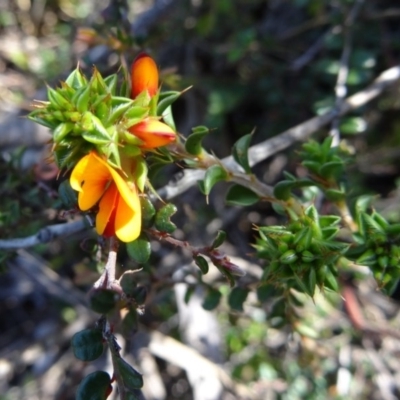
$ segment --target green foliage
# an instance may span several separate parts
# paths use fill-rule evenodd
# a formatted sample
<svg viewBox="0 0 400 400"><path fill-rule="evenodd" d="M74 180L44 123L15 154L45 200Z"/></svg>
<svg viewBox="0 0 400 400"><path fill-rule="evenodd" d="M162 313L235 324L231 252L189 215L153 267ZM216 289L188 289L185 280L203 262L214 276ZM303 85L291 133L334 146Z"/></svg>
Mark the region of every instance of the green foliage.
<svg viewBox="0 0 400 400"><path fill-rule="evenodd" d="M142 233L136 240L127 244L126 246L128 254L132 259L139 263L145 263L149 260L151 253L151 245L149 240L146 234Z"/></svg>
<svg viewBox="0 0 400 400"><path fill-rule="evenodd" d="M246 173L250 174L251 173L251 169L249 164L248 151L252 137L252 134L247 134L239 139L234 145L232 150L232 154L236 162L244 169Z"/></svg>
<svg viewBox="0 0 400 400"><path fill-rule="evenodd" d="M113 310L116 305L119 298L118 294L112 290L106 289L95 289L90 292L89 300L90 308L94 311L101 314L105 314Z"/></svg>
<svg viewBox="0 0 400 400"><path fill-rule="evenodd" d="M165 205L158 210L157 210L155 218L155 226L159 231L167 233L172 233L176 230L176 226L170 219L177 211L177 207L170 203Z"/></svg>
<svg viewBox="0 0 400 400"><path fill-rule="evenodd" d="M98 329L86 329L75 334L72 339L72 346L75 357L83 361L92 361L100 357L103 351L103 339L101 331Z"/></svg>
<svg viewBox="0 0 400 400"><path fill-rule="evenodd" d="M204 137L210 133L210 131L207 127L203 126L199 126L192 128L192 134L189 135L185 143L185 148L188 153L192 155L199 155L203 152L202 141Z"/></svg>
<svg viewBox="0 0 400 400"><path fill-rule="evenodd" d="M83 381L79 385L76 396L76 400L106 400L112 389L110 376L106 372L100 371L96 371L85 377Z"/></svg>
<svg viewBox="0 0 400 400"><path fill-rule="evenodd" d="M285 226L270 226L258 227L259 238L255 246L258 256L267 261L263 276L262 281L286 289L293 288L301 292L306 293L312 297L317 286L322 290L327 289L336 290L338 286L336 282L336 264L340 257L344 256L350 245L337 240L337 235L340 229L338 225L339 221L335 216L320 216L318 212L314 206L309 206L302 215Z"/></svg>
<svg viewBox="0 0 400 400"><path fill-rule="evenodd" d="M149 103L150 99L139 95L134 101L125 97L123 87L118 91L116 85L117 77L112 75L104 79L95 67L89 81L77 67L56 90L48 86L48 102L38 102L34 111L29 114L30 119L51 129L53 133L55 160L60 168L70 168L76 164L80 158L92 149L107 157L110 163L120 169L121 163L118 148L120 139L127 142L125 150L131 155L140 153L137 147L141 142L127 131L130 127L142 121L150 112Z"/></svg>
<svg viewBox="0 0 400 400"><path fill-rule="evenodd" d="M249 206L255 204L260 200L259 196L250 189L246 187L239 185L234 185L230 187L230 188L226 196L226 202L228 205L239 206Z"/></svg>
<svg viewBox="0 0 400 400"><path fill-rule="evenodd" d="M210 192L213 186L217 183L221 181L224 181L228 179L228 174L224 167L221 165L214 165L210 167L206 171L202 186L202 190L205 195L209 195Z"/></svg>

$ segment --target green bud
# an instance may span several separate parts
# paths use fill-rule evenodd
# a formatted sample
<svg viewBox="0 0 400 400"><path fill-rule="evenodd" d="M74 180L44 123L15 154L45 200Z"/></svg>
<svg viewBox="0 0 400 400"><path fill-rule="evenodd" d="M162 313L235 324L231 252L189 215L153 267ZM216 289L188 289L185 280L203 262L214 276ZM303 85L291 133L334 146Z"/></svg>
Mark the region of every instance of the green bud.
<svg viewBox="0 0 400 400"><path fill-rule="evenodd" d="M297 261L298 257L294 250L288 250L279 258L280 262L281 262L285 264L291 264Z"/></svg>
<svg viewBox="0 0 400 400"><path fill-rule="evenodd" d="M288 249L289 247L287 243L283 242L279 242L278 246L278 250L280 254L281 254L285 253Z"/></svg>
<svg viewBox="0 0 400 400"><path fill-rule="evenodd" d="M55 142L57 142L61 141L65 137L72 131L74 124L70 122L66 122L59 124L53 131L53 138Z"/></svg>
<svg viewBox="0 0 400 400"><path fill-rule="evenodd" d="M66 120L76 123L76 122L80 121L82 115L80 112L74 111L64 111L63 114Z"/></svg>
<svg viewBox="0 0 400 400"><path fill-rule="evenodd" d="M74 107L73 106L70 101L65 98L59 91L55 90L50 87L48 87L47 93L49 101L50 101L51 105L60 110L63 110L72 111Z"/></svg>
<svg viewBox="0 0 400 400"><path fill-rule="evenodd" d="M313 262L315 258L314 254L309 251L306 250L301 253L302 261L308 263Z"/></svg>
<svg viewBox="0 0 400 400"><path fill-rule="evenodd" d="M51 114L54 118L55 119L59 121L64 121L62 122L66 121L66 117L64 116L63 112L62 112L58 110L54 110L56 111L51 111Z"/></svg>

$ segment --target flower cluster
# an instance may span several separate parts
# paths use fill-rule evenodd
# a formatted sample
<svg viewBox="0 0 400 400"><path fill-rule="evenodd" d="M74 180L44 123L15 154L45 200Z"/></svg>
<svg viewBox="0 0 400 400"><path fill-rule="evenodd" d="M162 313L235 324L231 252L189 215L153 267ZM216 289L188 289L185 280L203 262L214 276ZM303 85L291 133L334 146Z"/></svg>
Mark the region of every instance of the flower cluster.
<svg viewBox="0 0 400 400"><path fill-rule="evenodd" d="M96 229L99 234L108 237L115 236L123 242L131 242L139 236L141 231L141 205L139 196L144 190L147 179L147 169L145 153L167 145L175 141L177 136L174 129L161 120L157 106L160 98L158 69L154 60L143 52L134 61L131 68L131 89L130 98L116 92L117 77L115 75L103 79L98 71L94 70L92 78L88 81L77 68L58 89L48 89L49 102L38 102L30 118L50 128L53 132L53 151L55 160L60 168L72 169L70 180L71 187L78 192L78 205L81 211L96 210Z"/></svg>

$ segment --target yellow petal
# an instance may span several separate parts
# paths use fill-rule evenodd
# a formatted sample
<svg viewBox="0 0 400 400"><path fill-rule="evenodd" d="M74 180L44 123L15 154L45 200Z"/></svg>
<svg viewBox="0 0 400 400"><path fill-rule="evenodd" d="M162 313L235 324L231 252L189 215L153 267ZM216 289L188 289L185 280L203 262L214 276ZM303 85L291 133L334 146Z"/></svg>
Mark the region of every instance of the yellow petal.
<svg viewBox="0 0 400 400"><path fill-rule="evenodd" d="M82 191L82 184L84 173L84 172L89 161L89 155L87 155L82 158L79 161L75 166L71 174L70 179L70 184L72 188L73 189L77 191Z"/></svg>
<svg viewBox="0 0 400 400"><path fill-rule="evenodd" d="M139 94L145 90L147 90L151 98L157 93L158 89L158 79L159 81L157 65L154 60L149 56L145 53L141 53L134 61L131 68L131 98L136 98Z"/></svg>
<svg viewBox="0 0 400 400"><path fill-rule="evenodd" d="M130 187L127 181L115 170L111 168L110 172L119 192L121 196L124 200L128 207L134 210L137 208L137 196L138 198L137 190L134 186Z"/></svg>
<svg viewBox="0 0 400 400"><path fill-rule="evenodd" d="M115 222L115 234L121 241L126 242L130 242L138 238L140 234L141 230L141 207L139 198L136 192L135 195L131 196L135 205L133 209L127 204L122 196L119 199L116 213Z"/></svg>
<svg viewBox="0 0 400 400"><path fill-rule="evenodd" d="M70 182L73 189L79 191L78 200L79 208L84 211L90 209L99 201L111 179L111 174L108 165L99 157L93 151L79 161L74 168L71 174Z"/></svg>

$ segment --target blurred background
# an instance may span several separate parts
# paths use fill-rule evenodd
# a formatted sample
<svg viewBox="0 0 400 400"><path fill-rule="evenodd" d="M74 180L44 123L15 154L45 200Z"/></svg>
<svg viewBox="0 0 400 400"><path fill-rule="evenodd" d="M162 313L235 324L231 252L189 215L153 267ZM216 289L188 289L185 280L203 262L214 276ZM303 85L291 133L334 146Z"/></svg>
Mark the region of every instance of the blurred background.
<svg viewBox="0 0 400 400"><path fill-rule="evenodd" d="M335 106L335 87L345 47L348 51L347 95L355 94L373 81L381 72L400 63L400 5L388 0L99 0L1 0L0 13L0 239L27 237L48 225L75 219L58 197L58 171L48 160L48 130L27 120L33 99L46 99L46 85L57 86L78 64L88 76L94 64L104 76L118 71L122 60L128 64L143 50L154 56L160 69L164 89L182 90L193 85L172 107L180 134L187 135L195 125L206 125L214 131L205 139L205 147L220 157L228 156L235 141L254 130L253 144L259 143ZM370 278L345 281L341 296L318 296L314 302L302 299L301 322L308 331L306 336L295 335L288 325L273 319L281 313L269 298L249 297L242 311L228 308L229 285L215 272L208 277L209 290L184 279L186 269L194 268L187 254L154 242L152 258L137 278L149 290L145 313L123 338L125 356L144 374L146 399L376 399L393 400L400 397L399 292L390 299L379 293ZM97 278L97 237L87 230L73 236L19 251L0 251L0 400L71 400L81 379L95 369L112 370L106 356L88 365L75 359L68 345L74 332L93 325L97 317L86 308L85 292ZM340 135L354 155L345 177L351 195L376 194L376 207L391 221L400 221L399 189L400 149L399 85L394 85L375 100L340 119ZM212 192L208 204L195 185L173 201L179 210L174 219L178 229L175 236L197 246L208 244L220 228L229 233L223 249L251 275L258 275L262 268L253 254L254 224L279 224L279 219L267 202L245 208L227 207L223 200L228 187L220 183ZM279 181L284 170L301 175L298 156L298 143L287 150L273 155L256 166L253 172L270 186ZM179 167L174 167L157 176L156 188L179 180ZM138 267L121 252L119 262L122 270ZM315 133L315 139L324 138L330 127ZM361 326L354 315L359 311L367 322ZM184 302L188 292L195 291L189 302Z"/></svg>

